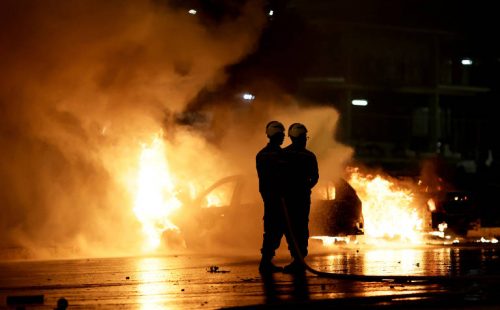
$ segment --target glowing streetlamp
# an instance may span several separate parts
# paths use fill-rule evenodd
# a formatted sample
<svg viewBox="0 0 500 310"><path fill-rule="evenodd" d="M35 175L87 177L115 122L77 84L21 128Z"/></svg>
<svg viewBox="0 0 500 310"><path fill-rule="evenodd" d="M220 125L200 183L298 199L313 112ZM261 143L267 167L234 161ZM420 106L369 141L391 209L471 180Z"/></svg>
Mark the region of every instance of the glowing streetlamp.
<svg viewBox="0 0 500 310"><path fill-rule="evenodd" d="M356 99L352 100L352 105L357 106L366 106L368 105L368 101L365 99Z"/></svg>
<svg viewBox="0 0 500 310"><path fill-rule="evenodd" d="M253 94L249 93L244 93L242 96L243 100L247 101L251 101L255 99L255 96Z"/></svg>
<svg viewBox="0 0 500 310"><path fill-rule="evenodd" d="M461 60L461 64L465 66L469 66L473 64L473 60L469 58L465 58Z"/></svg>

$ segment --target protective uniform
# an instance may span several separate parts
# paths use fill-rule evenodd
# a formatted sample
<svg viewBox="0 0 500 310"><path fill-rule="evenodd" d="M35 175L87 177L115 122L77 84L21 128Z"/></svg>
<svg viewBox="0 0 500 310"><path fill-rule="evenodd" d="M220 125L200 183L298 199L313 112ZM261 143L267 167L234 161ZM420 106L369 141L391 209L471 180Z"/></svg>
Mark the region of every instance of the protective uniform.
<svg viewBox="0 0 500 310"><path fill-rule="evenodd" d="M259 179L259 188L264 204L264 227L263 242L261 250L262 258L260 267L261 271L268 271L273 268L273 271L280 271L281 269L273 265L271 261L280 245L281 239L284 233L285 225L282 209L283 189L283 176L284 170L283 152L280 146L284 138L284 126L276 121L272 121L266 127L266 133L270 140L268 144L256 154L256 166Z"/></svg>
<svg viewBox="0 0 500 310"><path fill-rule="evenodd" d="M295 123L290 126L288 133L292 140L292 144L283 149L286 163L286 179L284 194L285 204L288 211L292 232L296 242L303 257L307 256L308 252L308 245L309 231L308 227L311 199L310 201L311 189L317 184L319 176L317 160L315 154L306 149L307 130L303 124ZM297 262L298 254L291 242L288 242L290 252L295 262Z"/></svg>

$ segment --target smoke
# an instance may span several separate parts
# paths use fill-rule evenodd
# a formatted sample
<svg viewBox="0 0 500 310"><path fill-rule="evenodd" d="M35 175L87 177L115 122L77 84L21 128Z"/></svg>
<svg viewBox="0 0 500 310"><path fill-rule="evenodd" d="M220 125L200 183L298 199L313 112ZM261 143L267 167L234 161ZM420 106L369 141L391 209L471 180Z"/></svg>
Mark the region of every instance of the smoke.
<svg viewBox="0 0 500 310"><path fill-rule="evenodd" d="M144 240L143 228L133 211L140 154L156 137L162 136L167 146L165 156L177 187L175 195L183 202L181 217L191 227L197 228L187 209L192 198L218 179L233 174L245 174L252 184L246 198L259 208L245 215L257 221L246 233L259 243L262 231L262 205L256 186L255 155L267 142L264 132L265 124L272 119L280 120L287 126L294 122L303 122L309 130L309 148L317 155L320 167L320 181L338 177L352 150L334 141L338 113L331 108L300 109L294 99L280 92L258 97L252 104L230 105L224 101L210 108L211 122L210 132L176 125L174 119L201 90L224 84L226 66L237 62L254 49L265 20L259 1L247 1L239 15L213 23L207 23L181 9L173 9L161 1L86 0L76 1L24 1L4 0L0 5L0 141L0 257L46 258L50 257L131 255L138 253ZM231 232L214 230L212 234L216 239L223 235L231 240ZM165 238L183 246L173 235ZM242 223L234 223L234 229Z"/></svg>
<svg viewBox="0 0 500 310"><path fill-rule="evenodd" d="M308 102L299 102L290 96L284 95L278 98L258 100L244 113L239 114L235 113L230 115L225 114L217 122L225 124L227 128L224 132L224 138L220 144L222 149L229 153L240 169L247 169L244 173L255 174L255 155L268 142L265 133L265 125L272 120L277 120L283 123L286 129L292 124L298 122L304 124L308 130L309 139L307 143L307 148L316 154L320 170L320 179L331 180L343 175L345 165L350 159L352 155L352 149L336 140L336 131L339 117L339 113L333 108L328 106L316 107ZM282 146L285 147L292 142L287 136Z"/></svg>
<svg viewBox="0 0 500 310"><path fill-rule="evenodd" d="M194 238L194 245L203 250L214 251L246 251L251 250L253 254L258 253L262 240L263 223L262 225L263 207L262 200L258 191L258 180L255 163L255 156L268 142L265 132L265 125L272 120L277 120L283 123L286 128L297 121L307 126L309 138L307 148L315 153L318 161L320 178L316 189L321 189L324 185L329 184L344 176L346 165L351 158L353 149L336 141L336 128L339 116L338 112L331 107L303 107L311 105L306 102L299 102L287 95L283 95L276 99L272 94L258 99L249 104L241 101L240 112L230 112L224 107L221 112L216 109L214 120L216 127L221 127L222 137L218 144L218 149L223 150L217 157L217 171L212 171L209 175L216 176L222 166L227 165L224 174L218 176L238 175L240 176L234 184L236 188L234 192L237 197L232 199L231 206L233 210L226 210L227 214L216 210L212 212L202 212L203 217L196 219L196 215L190 214L190 224L195 227L188 239ZM288 136L283 143L283 148L291 143ZM202 240L195 240L198 236Z"/></svg>
<svg viewBox="0 0 500 310"><path fill-rule="evenodd" d="M0 79L0 206L0 248L28 248L28 257L62 256L67 254L108 255L112 253L129 253L140 240L140 226L132 211L130 192L125 189L133 183L134 175L128 174L136 168L141 145L161 129L168 131L171 114L181 110L204 87L216 85L224 81L224 67L236 62L253 49L265 19L257 2L249 1L238 16L210 26L200 23L198 18L180 9L172 9L160 1L87 0L83 1L23 1L5 0L0 3L0 65L2 72ZM201 140L193 139L191 147L195 149Z"/></svg>

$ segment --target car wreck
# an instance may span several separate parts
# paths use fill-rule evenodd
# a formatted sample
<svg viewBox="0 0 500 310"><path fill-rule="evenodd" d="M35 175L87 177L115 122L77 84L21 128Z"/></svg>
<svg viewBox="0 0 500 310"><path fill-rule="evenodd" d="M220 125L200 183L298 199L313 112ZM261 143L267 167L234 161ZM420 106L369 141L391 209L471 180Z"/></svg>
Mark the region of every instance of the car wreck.
<svg viewBox="0 0 500 310"><path fill-rule="evenodd" d="M188 248L193 247L200 247L214 240L227 246L243 247L248 246L258 247L262 240L262 228L263 204L258 191L257 177L241 175L233 175L218 180L197 196L186 210L189 216L183 216L184 220L176 223L179 227ZM311 206L309 228L311 237L323 237L354 236L363 234L364 221L362 211L362 203L355 191L346 180L340 179L335 182L329 182L325 185L320 184L315 187L311 196Z"/></svg>

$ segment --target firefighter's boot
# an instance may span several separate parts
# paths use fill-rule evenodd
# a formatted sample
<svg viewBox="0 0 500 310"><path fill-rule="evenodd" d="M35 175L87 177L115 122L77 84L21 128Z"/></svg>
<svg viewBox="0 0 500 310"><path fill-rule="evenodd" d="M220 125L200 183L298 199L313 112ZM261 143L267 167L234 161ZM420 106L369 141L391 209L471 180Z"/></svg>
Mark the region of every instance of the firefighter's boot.
<svg viewBox="0 0 500 310"><path fill-rule="evenodd" d="M283 271L283 268L275 265L272 263L271 259L268 259L263 257L260 262L259 267L259 272L262 273L274 273Z"/></svg>

